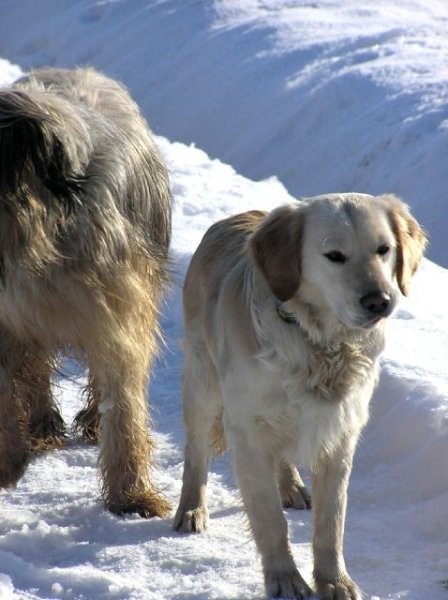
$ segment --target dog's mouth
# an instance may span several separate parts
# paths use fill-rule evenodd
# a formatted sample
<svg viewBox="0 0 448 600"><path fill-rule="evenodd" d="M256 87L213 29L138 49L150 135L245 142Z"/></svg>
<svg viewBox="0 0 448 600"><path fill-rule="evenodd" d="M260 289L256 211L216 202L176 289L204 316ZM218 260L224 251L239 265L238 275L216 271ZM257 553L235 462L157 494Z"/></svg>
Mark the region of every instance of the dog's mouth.
<svg viewBox="0 0 448 600"><path fill-rule="evenodd" d="M391 307L390 309L380 315L372 315L369 317L365 317L362 321L359 326L364 329L370 329L374 327L379 323L388 319L393 313L394 307Z"/></svg>
<svg viewBox="0 0 448 600"><path fill-rule="evenodd" d="M375 317L362 324L362 328L366 329L370 329L372 328L380 322L381 320L386 318L386 315L382 316Z"/></svg>
<svg viewBox="0 0 448 600"><path fill-rule="evenodd" d="M387 317L389 315L383 314L385 315L379 315L367 317L365 315L361 316L358 316L358 318L352 319L350 325L348 323L345 325L354 329L363 330L368 330L372 329Z"/></svg>

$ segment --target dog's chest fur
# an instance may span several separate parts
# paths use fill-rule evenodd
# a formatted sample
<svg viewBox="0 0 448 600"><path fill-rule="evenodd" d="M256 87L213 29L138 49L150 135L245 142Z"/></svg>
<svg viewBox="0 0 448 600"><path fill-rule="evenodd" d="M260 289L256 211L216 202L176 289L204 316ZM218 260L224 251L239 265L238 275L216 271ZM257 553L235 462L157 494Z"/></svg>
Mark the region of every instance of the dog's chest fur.
<svg viewBox="0 0 448 600"><path fill-rule="evenodd" d="M338 444L342 436L357 437L368 418L368 405L376 381L377 371L376 363L359 344L344 343L326 348L313 345L291 325L290 331L281 324L281 344L277 344L272 335L258 356L265 379L271 378L270 393L272 397L263 402L263 408L257 422L259 431L263 438L263 444L279 443L289 459L312 466L322 451L331 452Z"/></svg>

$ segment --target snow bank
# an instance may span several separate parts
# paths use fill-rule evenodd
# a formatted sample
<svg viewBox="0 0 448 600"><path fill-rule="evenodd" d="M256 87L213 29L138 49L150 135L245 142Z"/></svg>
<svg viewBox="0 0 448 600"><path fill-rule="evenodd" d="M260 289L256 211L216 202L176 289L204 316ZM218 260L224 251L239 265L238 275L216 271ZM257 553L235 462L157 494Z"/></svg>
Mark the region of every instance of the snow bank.
<svg viewBox="0 0 448 600"><path fill-rule="evenodd" d="M147 114L156 132L173 140L196 144L210 155L234 166L241 174L256 180L276 175L294 197L337 191L394 192L404 196L432 236L427 256L448 267L445 233L448 211L446 199L448 176L445 160L448 150L448 110L446 101L448 81L448 5L441 0L384 0L372 2L354 0L306 2L299 0L200 0L195 2L131 0L91 2L8 0L2 2L2 34L0 38L0 54L24 66L93 64L127 83Z"/></svg>

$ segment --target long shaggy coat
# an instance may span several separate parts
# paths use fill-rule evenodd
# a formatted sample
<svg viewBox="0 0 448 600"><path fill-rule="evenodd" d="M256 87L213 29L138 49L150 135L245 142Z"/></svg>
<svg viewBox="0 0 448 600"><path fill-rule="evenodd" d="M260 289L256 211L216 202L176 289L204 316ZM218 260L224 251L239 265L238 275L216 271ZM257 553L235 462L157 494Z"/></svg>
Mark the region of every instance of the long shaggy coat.
<svg viewBox="0 0 448 600"><path fill-rule="evenodd" d="M0 91L0 486L13 486L22 475L33 450L59 445L65 428L51 394L50 377L57 357L67 352L87 361L89 368L87 407L77 416L76 425L90 439L99 435L103 498L112 512L137 512L146 517L165 514L169 507L151 482L149 472L152 442L148 434L147 389L149 372L159 344L159 308L166 279L171 220L171 200L166 170L148 127L136 104L121 85L91 69L47 69L34 71L11 88Z"/></svg>

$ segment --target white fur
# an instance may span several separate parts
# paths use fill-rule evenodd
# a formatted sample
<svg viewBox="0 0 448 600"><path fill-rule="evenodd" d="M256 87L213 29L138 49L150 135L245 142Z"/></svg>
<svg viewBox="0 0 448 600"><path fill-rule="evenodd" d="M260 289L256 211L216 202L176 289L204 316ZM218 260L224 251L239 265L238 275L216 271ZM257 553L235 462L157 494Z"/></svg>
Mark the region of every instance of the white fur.
<svg viewBox="0 0 448 600"><path fill-rule="evenodd" d="M186 360L183 384L184 413L187 436L183 489L174 527L181 531L202 531L207 526L206 485L212 435L223 420L225 437L233 453L236 474L262 563L267 593L272 597L304 598L313 593L294 565L287 537L287 527L280 503L298 492L306 503L306 490L291 462L309 465L313 473L314 547L314 577L318 594L327 599L352 600L360 598L360 590L347 574L342 551L348 480L357 439L368 418L368 406L378 373L377 361L384 344L383 320L393 311L400 289L408 286L401 273L414 273L424 246L424 236L402 203L392 197L373 198L365 195L343 194L316 198L302 204L281 207L267 216L258 212L246 213L215 224L206 234L192 260L184 288L186 336ZM407 233L415 226L415 240L403 238L395 224L402 217ZM281 319L277 311L279 305L297 321L290 324ZM379 313L367 300L372 296L383 305ZM339 252L344 259L333 261L331 252ZM403 239L413 250L408 254L403 247ZM415 264L404 265L411 255Z"/></svg>

